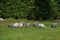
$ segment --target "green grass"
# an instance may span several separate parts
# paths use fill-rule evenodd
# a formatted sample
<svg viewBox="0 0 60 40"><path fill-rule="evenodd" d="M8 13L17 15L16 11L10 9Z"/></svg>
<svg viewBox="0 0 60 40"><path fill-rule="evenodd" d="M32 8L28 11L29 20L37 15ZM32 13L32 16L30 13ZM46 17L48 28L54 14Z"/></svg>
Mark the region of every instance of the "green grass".
<svg viewBox="0 0 60 40"><path fill-rule="evenodd" d="M21 28L8 28L8 24L22 21L23 20L23 21L33 23L34 21L35 20L30 21L32 20L21 19L16 20L14 19L11 19L7 20L0 22L0 40L60 40L60 26L60 22L57 22L59 25L57 28L52 28L48 26L54 21L39 21L40 23L44 23L45 24L47 28L40 28L36 27L26 28L25 27Z"/></svg>

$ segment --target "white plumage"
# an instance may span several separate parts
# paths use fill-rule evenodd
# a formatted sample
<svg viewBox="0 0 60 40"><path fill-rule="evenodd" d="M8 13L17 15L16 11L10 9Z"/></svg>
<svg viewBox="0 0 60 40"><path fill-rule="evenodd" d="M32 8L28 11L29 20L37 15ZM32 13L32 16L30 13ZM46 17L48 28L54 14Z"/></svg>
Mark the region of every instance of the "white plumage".
<svg viewBox="0 0 60 40"><path fill-rule="evenodd" d="M18 27L19 25L19 23L15 23L14 22L13 27Z"/></svg>
<svg viewBox="0 0 60 40"><path fill-rule="evenodd" d="M18 27L19 23L12 23L7 26L9 27Z"/></svg>
<svg viewBox="0 0 60 40"><path fill-rule="evenodd" d="M18 26L20 27L23 27L23 24L21 23L20 22Z"/></svg>
<svg viewBox="0 0 60 40"><path fill-rule="evenodd" d="M59 25L57 23L53 23L52 22L51 27L55 28Z"/></svg>
<svg viewBox="0 0 60 40"><path fill-rule="evenodd" d="M1 18L0 17L0 21L3 21L5 19Z"/></svg>
<svg viewBox="0 0 60 40"><path fill-rule="evenodd" d="M24 27L24 26L28 28L35 26L37 27L44 28L45 26L46 25L36 22L34 24L28 23L21 22L19 23L13 23L8 25L8 27Z"/></svg>
<svg viewBox="0 0 60 40"><path fill-rule="evenodd" d="M40 23L38 22L34 22L33 25L34 27L38 25Z"/></svg>
<svg viewBox="0 0 60 40"><path fill-rule="evenodd" d="M27 23L25 26L28 28L32 27L33 25L31 23Z"/></svg>
<svg viewBox="0 0 60 40"><path fill-rule="evenodd" d="M46 26L43 24L38 24L38 27L44 28Z"/></svg>

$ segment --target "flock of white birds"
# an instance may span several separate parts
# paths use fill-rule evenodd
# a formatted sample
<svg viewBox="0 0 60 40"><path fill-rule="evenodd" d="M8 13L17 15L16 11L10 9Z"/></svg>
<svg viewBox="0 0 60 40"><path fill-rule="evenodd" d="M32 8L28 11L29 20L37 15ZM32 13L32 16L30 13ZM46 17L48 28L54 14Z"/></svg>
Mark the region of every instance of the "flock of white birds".
<svg viewBox="0 0 60 40"><path fill-rule="evenodd" d="M46 25L38 22L30 23L19 22L21 23L13 23L8 25L8 27L17 27L15 28L20 27L20 28L23 27L28 27L26 28L35 27L44 28L48 28L45 26ZM52 23L50 26L50 27L55 28L59 25L56 23Z"/></svg>
<svg viewBox="0 0 60 40"><path fill-rule="evenodd" d="M47 27L43 24L38 22L31 23L33 24L29 23L26 23L22 21L23 22L17 23L12 23L7 26L10 27L16 27L14 28L20 27L20 28L25 26L25 27L29 28L30 27L37 27L41 28L45 28ZM50 26L50 27L55 28L59 25L56 23L52 23ZM3 21L5 19L1 18L0 17L0 21Z"/></svg>
<svg viewBox="0 0 60 40"><path fill-rule="evenodd" d="M36 22L32 23L34 24L28 23L21 22L19 23L13 23L8 25L8 27L24 27L24 26L28 28L31 27L38 27L43 28L47 27L43 24ZM37 25L37 23L38 23L38 24Z"/></svg>
<svg viewBox="0 0 60 40"><path fill-rule="evenodd" d="M0 17L0 21L3 21L5 19L1 18Z"/></svg>

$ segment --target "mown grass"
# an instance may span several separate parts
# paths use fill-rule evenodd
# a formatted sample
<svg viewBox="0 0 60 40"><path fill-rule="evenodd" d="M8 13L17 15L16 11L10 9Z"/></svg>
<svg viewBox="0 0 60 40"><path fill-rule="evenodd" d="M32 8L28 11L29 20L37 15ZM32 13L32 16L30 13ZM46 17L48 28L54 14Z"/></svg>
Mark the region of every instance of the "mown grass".
<svg viewBox="0 0 60 40"><path fill-rule="evenodd" d="M28 22L32 23L36 21L32 20L21 19L15 20L17 19L10 19L0 22L0 40L60 40L60 26L60 22L57 22L59 25L57 28L52 28L48 26L54 21L39 21L40 23L44 23L45 24L47 28L40 28L36 27L26 28L25 27L21 28L8 28L8 24L22 21Z"/></svg>

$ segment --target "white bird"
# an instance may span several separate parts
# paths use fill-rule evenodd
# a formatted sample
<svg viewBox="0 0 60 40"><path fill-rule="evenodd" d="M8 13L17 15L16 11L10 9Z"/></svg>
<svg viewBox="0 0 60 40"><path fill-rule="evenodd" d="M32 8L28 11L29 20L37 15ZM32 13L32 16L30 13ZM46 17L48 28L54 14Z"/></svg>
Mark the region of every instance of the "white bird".
<svg viewBox="0 0 60 40"><path fill-rule="evenodd" d="M59 25L57 23L53 23L52 22L51 27L55 28Z"/></svg>
<svg viewBox="0 0 60 40"><path fill-rule="evenodd" d="M19 23L15 23L14 22L13 27L18 27L19 25Z"/></svg>
<svg viewBox="0 0 60 40"><path fill-rule="evenodd" d="M28 28L32 27L34 26L30 23L26 23L28 24L24 25Z"/></svg>
<svg viewBox="0 0 60 40"><path fill-rule="evenodd" d="M5 19L1 18L0 17L0 21L3 21Z"/></svg>
<svg viewBox="0 0 60 40"><path fill-rule="evenodd" d="M38 22L34 22L33 25L34 27L38 25L40 23Z"/></svg>
<svg viewBox="0 0 60 40"><path fill-rule="evenodd" d="M9 27L13 27L13 23L12 23L7 26Z"/></svg>
<svg viewBox="0 0 60 40"><path fill-rule="evenodd" d="M19 23L18 27L23 27L24 24L20 23Z"/></svg>
<svg viewBox="0 0 60 40"><path fill-rule="evenodd" d="M41 28L44 28L46 26L43 24L38 24L37 26Z"/></svg>

